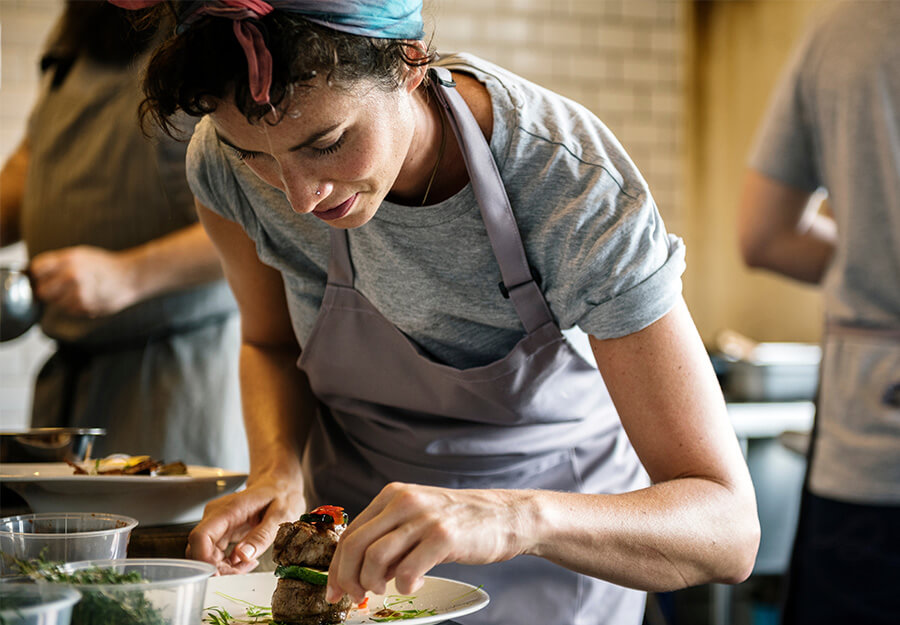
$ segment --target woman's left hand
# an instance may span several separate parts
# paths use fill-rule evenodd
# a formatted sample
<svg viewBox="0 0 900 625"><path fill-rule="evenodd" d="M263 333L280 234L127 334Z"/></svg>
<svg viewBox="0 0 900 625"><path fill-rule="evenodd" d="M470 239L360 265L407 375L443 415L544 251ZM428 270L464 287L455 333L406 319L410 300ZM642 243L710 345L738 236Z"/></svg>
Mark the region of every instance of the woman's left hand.
<svg viewBox="0 0 900 625"><path fill-rule="evenodd" d="M421 587L424 575L434 566L441 563L484 564L507 560L525 551L525 540L529 535L521 504L530 498L530 491L488 490L458 490L399 483L393 483L386 486L348 527L341 537L330 568L326 599L334 603L345 593L358 603L364 599L366 591L384 593L388 580L395 579L398 592L409 594Z"/></svg>

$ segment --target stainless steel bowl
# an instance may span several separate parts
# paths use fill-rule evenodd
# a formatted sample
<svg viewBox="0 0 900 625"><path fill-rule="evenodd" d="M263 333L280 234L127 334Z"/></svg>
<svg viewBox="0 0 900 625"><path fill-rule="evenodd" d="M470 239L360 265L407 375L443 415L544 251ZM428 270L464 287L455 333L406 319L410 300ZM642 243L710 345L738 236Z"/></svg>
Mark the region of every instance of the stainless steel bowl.
<svg viewBox="0 0 900 625"><path fill-rule="evenodd" d="M2 265L0 269L0 341L6 341L19 337L34 325L41 318L42 306L34 295L29 276L26 270L18 266Z"/></svg>
<svg viewBox="0 0 900 625"><path fill-rule="evenodd" d="M74 428L59 427L55 428L35 428L18 431L0 431L0 462L34 463L39 462L63 462L67 460L81 462L90 459L94 440L98 436L103 436L107 432L102 428Z"/></svg>

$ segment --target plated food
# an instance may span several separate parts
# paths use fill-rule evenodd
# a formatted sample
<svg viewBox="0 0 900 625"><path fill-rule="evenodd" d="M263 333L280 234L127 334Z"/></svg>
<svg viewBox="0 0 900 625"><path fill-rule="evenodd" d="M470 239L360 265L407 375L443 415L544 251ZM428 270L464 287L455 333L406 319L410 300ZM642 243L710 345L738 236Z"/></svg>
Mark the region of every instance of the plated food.
<svg viewBox="0 0 900 625"><path fill-rule="evenodd" d="M328 603L325 598L328 570L342 531L346 527L347 516L339 506L321 506L310 513L302 515L298 521L280 524L273 546L273 559L277 566L275 573L278 580L271 602L273 620L294 625L326 625L344 622L353 604L349 596L345 595L335 604Z"/></svg>
<svg viewBox="0 0 900 625"><path fill-rule="evenodd" d="M166 463L161 460L156 460L147 455L133 456L122 454L114 454L101 459L89 460L80 462L66 461L73 469L75 475L141 475L145 476L166 475L186 475L188 471L184 462L178 461Z"/></svg>
<svg viewBox="0 0 900 625"><path fill-rule="evenodd" d="M247 479L247 474L214 467L188 465L186 475L133 475L117 474L75 475L70 465L61 463L0 463L0 482L20 495L34 512L103 512L133 517L142 527L178 524L199 521L202 517L204 507L208 501L234 491L241 487Z"/></svg>
<svg viewBox="0 0 900 625"><path fill-rule="evenodd" d="M423 586L412 596L400 594L392 580L388 582L384 594L367 593L368 607L352 608L343 625L371 625L378 623L401 621L410 625L434 625L484 609L489 603L489 597L485 590L459 581L425 575ZM209 580L204 601L205 611L204 625L236 625L255 622L261 625L271 619L271 601L278 579L269 572L255 572L246 574L217 576ZM394 617L380 615L385 608L397 613Z"/></svg>

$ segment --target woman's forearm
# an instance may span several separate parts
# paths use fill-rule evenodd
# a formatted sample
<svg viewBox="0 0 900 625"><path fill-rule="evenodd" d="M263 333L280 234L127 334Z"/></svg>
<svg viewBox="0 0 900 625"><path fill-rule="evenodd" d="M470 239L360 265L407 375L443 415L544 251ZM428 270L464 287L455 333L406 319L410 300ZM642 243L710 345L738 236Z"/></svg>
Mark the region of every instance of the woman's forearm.
<svg viewBox="0 0 900 625"><path fill-rule="evenodd" d="M525 553L540 556L573 570L621 585L651 591L666 591L709 582L736 583L747 578L754 563L759 537L759 529L753 495L701 478L682 478L659 484L634 492L618 495L587 495L528 490L516 496L521 526L528 537Z"/></svg>
<svg viewBox="0 0 900 625"><path fill-rule="evenodd" d="M240 371L242 402L249 449L251 470L250 483L265 476L268 480L277 476L302 488L300 476L300 460L307 435L315 413L315 401L305 376L295 365L300 352L295 346L259 345L244 342L241 349Z"/></svg>

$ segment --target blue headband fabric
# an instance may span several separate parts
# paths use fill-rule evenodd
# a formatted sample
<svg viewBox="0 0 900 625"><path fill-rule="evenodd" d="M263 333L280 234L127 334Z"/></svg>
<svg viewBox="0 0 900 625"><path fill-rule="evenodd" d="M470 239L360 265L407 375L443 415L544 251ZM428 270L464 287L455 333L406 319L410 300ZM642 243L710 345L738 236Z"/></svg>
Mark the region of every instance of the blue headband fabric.
<svg viewBox="0 0 900 625"><path fill-rule="evenodd" d="M423 5L422 0L267 0L274 9L297 13L318 24L347 33L376 38L397 39L422 39L424 35L424 26L421 14Z"/></svg>
<svg viewBox="0 0 900 625"><path fill-rule="evenodd" d="M195 0L180 5L177 32L182 32L203 15L208 14L223 16L230 15L238 19L260 17L270 11L252 5L268 5L271 9L299 14L313 22L335 30L368 37L392 39L420 39L424 37L424 26L421 14L423 0L266 0L262 2L208 1ZM121 0L113 0L113 4L123 4Z"/></svg>

